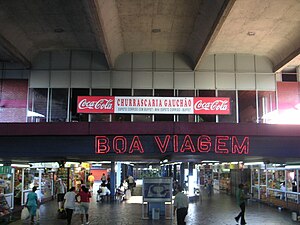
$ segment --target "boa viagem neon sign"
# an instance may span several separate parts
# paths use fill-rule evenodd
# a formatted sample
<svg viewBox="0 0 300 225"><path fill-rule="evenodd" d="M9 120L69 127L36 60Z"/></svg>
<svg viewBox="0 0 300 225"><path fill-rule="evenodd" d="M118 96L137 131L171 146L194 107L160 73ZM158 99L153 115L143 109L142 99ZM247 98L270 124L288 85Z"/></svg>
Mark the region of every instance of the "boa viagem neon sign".
<svg viewBox="0 0 300 225"><path fill-rule="evenodd" d="M137 135L135 136L96 136L95 141L95 153L98 154L143 154L159 152L162 154L167 153L181 153L196 154L205 153L228 154L248 155L250 147L250 140L248 136L216 136L202 135L198 136L184 135L174 135L152 136L148 135L142 136Z"/></svg>
<svg viewBox="0 0 300 225"><path fill-rule="evenodd" d="M139 114L221 114L226 115L230 114L230 98L220 97L137 97L133 96L129 97L117 96L78 96L77 109L77 113L106 113Z"/></svg>

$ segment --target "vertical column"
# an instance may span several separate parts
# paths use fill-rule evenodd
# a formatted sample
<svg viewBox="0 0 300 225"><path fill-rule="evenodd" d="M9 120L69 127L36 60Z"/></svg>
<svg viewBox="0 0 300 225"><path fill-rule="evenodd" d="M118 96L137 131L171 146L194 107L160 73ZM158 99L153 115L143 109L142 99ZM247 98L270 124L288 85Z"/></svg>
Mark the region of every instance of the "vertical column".
<svg viewBox="0 0 300 225"><path fill-rule="evenodd" d="M177 180L177 165L175 165L177 164L173 165L173 179L174 181Z"/></svg>
<svg viewBox="0 0 300 225"><path fill-rule="evenodd" d="M115 166L115 162L112 161L111 164L111 170L110 179L111 197L115 196L116 179Z"/></svg>
<svg viewBox="0 0 300 225"><path fill-rule="evenodd" d="M116 171L116 187L117 187L123 182L121 174L122 172L122 167L121 169L122 164L119 162L117 162L116 165L117 170Z"/></svg>
<svg viewBox="0 0 300 225"><path fill-rule="evenodd" d="M184 187L185 177L184 171L185 167L185 163L181 163L180 168L180 172L179 183L181 187Z"/></svg>
<svg viewBox="0 0 300 225"><path fill-rule="evenodd" d="M121 165L121 182L123 182L127 175L127 165L123 163Z"/></svg>

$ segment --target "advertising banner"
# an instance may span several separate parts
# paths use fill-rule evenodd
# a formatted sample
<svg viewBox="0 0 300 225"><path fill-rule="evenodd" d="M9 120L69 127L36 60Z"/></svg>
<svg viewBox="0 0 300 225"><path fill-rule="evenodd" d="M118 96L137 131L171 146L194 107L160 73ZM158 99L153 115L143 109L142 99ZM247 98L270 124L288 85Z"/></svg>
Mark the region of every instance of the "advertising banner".
<svg viewBox="0 0 300 225"><path fill-rule="evenodd" d="M138 97L132 96L128 97L118 96L78 96L77 113L111 113L134 114L217 114L230 115L230 98L220 97Z"/></svg>

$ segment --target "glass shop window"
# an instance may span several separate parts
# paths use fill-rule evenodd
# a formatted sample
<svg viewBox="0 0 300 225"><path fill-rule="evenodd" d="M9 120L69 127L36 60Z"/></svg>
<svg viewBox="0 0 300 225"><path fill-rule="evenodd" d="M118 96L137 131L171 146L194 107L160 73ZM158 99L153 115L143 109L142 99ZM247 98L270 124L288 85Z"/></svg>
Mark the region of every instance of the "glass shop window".
<svg viewBox="0 0 300 225"><path fill-rule="evenodd" d="M70 118L71 122L77 122L84 121L88 121L88 114L81 113L77 113L77 100L78 96L89 96L89 89L78 88L75 88L71 89L71 98L70 105L71 103L70 110L71 108L70 116L71 114Z"/></svg>
<svg viewBox="0 0 300 225"><path fill-rule="evenodd" d="M230 99L230 110L231 114L229 115L220 115L218 116L219 120L219 123L235 123L237 122L236 115L236 91L218 91L218 97L229 97Z"/></svg>
<svg viewBox="0 0 300 225"><path fill-rule="evenodd" d="M47 111L48 93L48 89L46 88L33 88L29 89L29 96L27 116L27 121L30 122L46 122L47 120Z"/></svg>
<svg viewBox="0 0 300 225"><path fill-rule="evenodd" d="M174 90L172 89L157 89L155 90L154 91L154 96L161 97L174 97ZM174 121L174 115L172 114L155 114L154 116L154 120L157 121Z"/></svg>
<svg viewBox="0 0 300 225"><path fill-rule="evenodd" d="M256 123L257 118L256 115L256 92L254 91L238 91L238 104L239 118L239 122Z"/></svg>
<svg viewBox="0 0 300 225"><path fill-rule="evenodd" d="M112 89L112 96L132 96L131 91L131 89ZM117 122L126 121L131 121L131 114L113 114L112 117L112 121L119 121Z"/></svg>
<svg viewBox="0 0 300 225"><path fill-rule="evenodd" d="M68 89L56 89L52 88L51 90L50 88L50 97L49 116L49 122L67 122L68 99Z"/></svg>
<svg viewBox="0 0 300 225"><path fill-rule="evenodd" d="M95 121L102 122L109 122L110 120L110 114L94 113L92 113L90 117L91 118L91 122L97 122ZM92 96L110 96L110 89L92 89Z"/></svg>
<svg viewBox="0 0 300 225"><path fill-rule="evenodd" d="M196 115L196 122L216 122L216 115L207 115L204 114L200 115ZM215 94L215 90L196 90L196 96L199 97L213 97L217 96Z"/></svg>

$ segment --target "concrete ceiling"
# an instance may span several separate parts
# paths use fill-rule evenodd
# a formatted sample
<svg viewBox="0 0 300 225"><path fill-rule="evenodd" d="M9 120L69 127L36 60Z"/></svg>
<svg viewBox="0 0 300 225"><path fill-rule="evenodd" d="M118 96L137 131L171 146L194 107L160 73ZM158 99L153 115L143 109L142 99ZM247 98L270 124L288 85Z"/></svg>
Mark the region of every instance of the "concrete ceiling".
<svg viewBox="0 0 300 225"><path fill-rule="evenodd" d="M72 50L76 49L103 52L110 67L113 68L117 57L124 53L133 52L150 52L154 51L183 53L191 59L194 69L198 69L201 59L207 54L238 53L253 54L268 57L273 64L274 72L288 67L300 66L300 0L294 0L156 0L43 0L2 0L0 4L0 61L17 61L22 63L26 68L30 68L32 59L41 51L56 50Z"/></svg>

